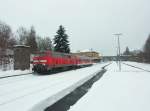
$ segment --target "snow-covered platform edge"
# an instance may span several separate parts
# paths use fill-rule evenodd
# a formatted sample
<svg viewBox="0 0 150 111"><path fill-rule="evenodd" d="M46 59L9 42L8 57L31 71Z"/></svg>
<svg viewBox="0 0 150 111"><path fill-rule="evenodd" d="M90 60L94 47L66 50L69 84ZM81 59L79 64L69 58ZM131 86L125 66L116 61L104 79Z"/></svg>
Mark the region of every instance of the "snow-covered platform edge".
<svg viewBox="0 0 150 111"><path fill-rule="evenodd" d="M48 98L43 101L41 101L41 102L36 104L35 106L30 109L30 111L42 111L46 108L50 106L58 101L70 93L78 87L82 85L93 77L101 71L104 69L101 69L99 70L94 73L83 79L82 79L76 83L63 90Z"/></svg>
<svg viewBox="0 0 150 111"><path fill-rule="evenodd" d="M32 72L31 70L23 70L25 71L17 70L10 70L6 71L0 71L0 78L2 78L10 76L20 75L24 75L29 73L33 73Z"/></svg>

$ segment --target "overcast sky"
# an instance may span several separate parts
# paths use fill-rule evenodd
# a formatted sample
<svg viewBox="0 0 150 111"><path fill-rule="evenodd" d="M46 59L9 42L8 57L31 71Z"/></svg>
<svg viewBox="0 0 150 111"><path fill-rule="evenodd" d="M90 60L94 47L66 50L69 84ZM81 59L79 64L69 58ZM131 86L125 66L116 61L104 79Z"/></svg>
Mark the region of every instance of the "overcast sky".
<svg viewBox="0 0 150 111"><path fill-rule="evenodd" d="M15 32L19 26L23 26L28 28L32 25L34 26L38 34L42 36L48 36L53 38L59 26L62 25L66 28L66 32L69 36L72 51L88 49L92 49L97 51L105 55L116 55L117 42L117 38L112 34L117 33L123 33L120 39L121 43L121 51L124 51L127 45L131 50L136 49L142 49L144 43L148 36L150 32L150 0L0 0L0 20L5 22L10 25Z"/></svg>

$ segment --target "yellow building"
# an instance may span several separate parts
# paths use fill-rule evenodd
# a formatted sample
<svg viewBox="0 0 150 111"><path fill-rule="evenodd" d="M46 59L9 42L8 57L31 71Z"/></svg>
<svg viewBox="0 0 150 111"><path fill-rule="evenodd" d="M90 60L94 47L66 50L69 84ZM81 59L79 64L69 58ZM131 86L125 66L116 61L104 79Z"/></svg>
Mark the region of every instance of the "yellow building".
<svg viewBox="0 0 150 111"><path fill-rule="evenodd" d="M86 50L88 51L83 51L75 53L72 54L79 56L84 56L89 57L95 62L100 62L101 58L101 56L98 52L94 51L90 51Z"/></svg>

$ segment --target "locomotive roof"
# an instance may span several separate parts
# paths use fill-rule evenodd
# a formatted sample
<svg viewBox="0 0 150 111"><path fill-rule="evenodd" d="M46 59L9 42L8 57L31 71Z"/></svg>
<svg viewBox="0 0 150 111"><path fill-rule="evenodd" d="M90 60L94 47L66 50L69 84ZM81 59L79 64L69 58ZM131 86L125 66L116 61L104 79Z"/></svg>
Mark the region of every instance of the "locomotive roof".
<svg viewBox="0 0 150 111"><path fill-rule="evenodd" d="M60 56L71 57L75 57L83 59L92 59L90 57L78 55L75 55L71 53L65 53L52 51L39 51L41 52L36 52L36 54L40 54L49 53L53 55L54 56Z"/></svg>

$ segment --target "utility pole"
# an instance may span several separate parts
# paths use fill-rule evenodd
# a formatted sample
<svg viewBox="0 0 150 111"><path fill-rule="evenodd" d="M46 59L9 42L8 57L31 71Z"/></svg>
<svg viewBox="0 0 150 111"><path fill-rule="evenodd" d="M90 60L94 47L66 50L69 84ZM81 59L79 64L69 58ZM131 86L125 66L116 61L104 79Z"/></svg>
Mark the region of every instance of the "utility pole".
<svg viewBox="0 0 150 111"><path fill-rule="evenodd" d="M121 33L115 33L117 34L113 34L117 37L118 41L118 51L119 55L118 53L119 66L119 71L121 71L121 59L120 55L121 57L120 50L120 38L119 37L123 34Z"/></svg>
<svg viewBox="0 0 150 111"><path fill-rule="evenodd" d="M119 63L118 57L119 53L118 52L118 45L116 48L116 55L117 59L116 57L117 67Z"/></svg>

